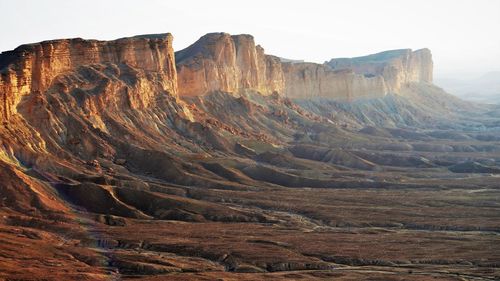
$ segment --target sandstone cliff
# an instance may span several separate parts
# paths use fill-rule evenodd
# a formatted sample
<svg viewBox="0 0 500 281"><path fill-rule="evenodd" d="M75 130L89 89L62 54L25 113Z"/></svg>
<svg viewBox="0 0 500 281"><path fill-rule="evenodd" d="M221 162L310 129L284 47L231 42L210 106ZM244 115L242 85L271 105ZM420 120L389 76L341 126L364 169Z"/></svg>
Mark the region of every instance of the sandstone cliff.
<svg viewBox="0 0 500 281"><path fill-rule="evenodd" d="M330 66L293 61L281 62L278 58L265 55L249 36L230 36L221 34L208 45L200 44L178 57L184 78L192 78L180 86L190 94L179 100L170 35L152 35L112 41L59 40L24 46L0 56L0 280L121 280L131 276L146 280L232 280L295 279L388 280L450 279L450 271L489 280L498 272L500 245L496 236L484 234L500 232L500 214L490 197L498 197L498 179L489 174L500 173L500 108L464 103L430 84L413 82L398 95L351 103L340 103L335 100L382 95L387 91L383 75L363 75L351 69L332 70ZM349 270L331 271L340 265L345 268L385 266L385 272ZM401 260L419 269L413 273L400 267ZM250 91L240 95L225 94L216 90ZM406 201L390 210L385 203ZM414 247L421 239L430 248ZM451 173L467 173L454 181ZM317 231L337 227L338 231ZM351 236L350 228L360 228ZM466 238L458 244L457 235ZM432 208L421 208L422 201ZM434 196L444 190L446 196ZM329 97L316 100L308 97ZM465 247L479 250L463 251ZM489 193L468 192L485 190Z"/></svg>
<svg viewBox="0 0 500 281"><path fill-rule="evenodd" d="M362 57L333 59L325 64L335 69L350 69L357 73L369 77L382 76L389 92L396 93L400 93L401 89L411 82L432 82L433 68L432 56L429 49L422 49L414 51L406 49L387 51Z"/></svg>
<svg viewBox="0 0 500 281"><path fill-rule="evenodd" d="M105 64L126 65L132 68L136 68L145 73L154 72L158 77L164 91L176 96L177 90L176 75L172 45L173 37L169 34L160 34L124 38L112 41L103 41L76 39L56 40L21 46L12 51L1 53L0 58L0 93L1 97L0 110L2 119L7 119L16 112L16 107L22 97L31 93L44 93L51 85L57 76L71 70L75 70L82 66L97 64ZM143 97L143 101L148 99Z"/></svg>
<svg viewBox="0 0 500 281"><path fill-rule="evenodd" d="M236 93L246 90L254 90L266 95L276 92L291 98L309 98L318 97L342 100L353 100L363 98L375 98L385 96L388 92L399 93L404 86L411 82L432 82L432 58L429 50L424 49L413 52L409 50L402 50L390 51L359 58L345 59L334 59L324 64L318 64L287 60L264 54L264 50L260 46L256 46L253 37L249 35L231 35L224 33L212 33L204 36L186 49L176 52L176 62L178 77L179 92L181 96L193 96L202 95L215 91L231 92Z"/></svg>
<svg viewBox="0 0 500 281"><path fill-rule="evenodd" d="M266 95L275 92L282 92L284 87L284 80L280 60L275 57L265 55L262 47L256 46L253 37L249 35L231 35L224 33L212 33L204 36L187 48L175 53L178 74L179 78L178 83L180 95L189 96L202 95L214 91L237 92L247 89L258 91Z"/></svg>
<svg viewBox="0 0 500 281"><path fill-rule="evenodd" d="M48 155L57 155L77 165L99 156L111 159L123 151L122 142L144 148L165 146L168 142L184 143L183 134L189 135L190 141L198 136L201 129L191 126L192 115L184 103L178 99L177 80L172 43L173 37L169 34L139 36L111 41L103 41L76 39L55 40L21 46L14 50L0 55L0 119L3 125L0 129L0 156L29 165L42 161L37 165L62 166L47 160Z"/></svg>
<svg viewBox="0 0 500 281"><path fill-rule="evenodd" d="M339 100L350 101L361 98L372 98L383 97L387 92L384 81L380 76L371 77L367 77L360 75L349 69L335 71L324 65L312 63L283 63L283 68L285 79L285 88L284 95L291 98L329 98Z"/></svg>

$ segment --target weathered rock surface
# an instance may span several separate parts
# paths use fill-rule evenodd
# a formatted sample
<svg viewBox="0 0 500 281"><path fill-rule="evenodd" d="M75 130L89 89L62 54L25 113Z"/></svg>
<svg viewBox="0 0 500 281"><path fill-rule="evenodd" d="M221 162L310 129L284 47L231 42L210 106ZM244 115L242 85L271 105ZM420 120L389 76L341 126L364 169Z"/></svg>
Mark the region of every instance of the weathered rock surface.
<svg viewBox="0 0 500 281"><path fill-rule="evenodd" d="M332 59L329 63L321 64L287 60L264 54L262 47L256 46L253 37L249 35L231 35L224 33L214 33L205 35L192 45L183 50L176 52L176 61L179 78L179 91L181 96L194 96L203 95L215 91L238 93L248 90L254 90L266 95L277 92L287 97L304 99L316 97L350 101L365 98L377 98L382 97L389 93L400 93L404 87L413 82L432 82L432 57L428 48L412 52L410 49L389 51L364 57L348 59Z"/></svg>
<svg viewBox="0 0 500 281"><path fill-rule="evenodd" d="M177 97L177 77L172 46L173 37L169 34L139 36L111 41L103 41L76 39L56 40L21 46L14 50L0 54L0 101L1 117L4 127L0 128L1 143L0 151L14 161L20 161L29 166L40 161L40 165L51 166L53 155L72 161L76 166L80 160L91 164L96 157L121 158L116 153L117 143L125 139L127 143L145 147L164 142L174 134L171 129L166 126L167 121L189 129L190 112ZM86 165L93 170L98 168L93 165Z"/></svg>
<svg viewBox="0 0 500 281"><path fill-rule="evenodd" d="M52 41L23 46L0 56L1 81L0 98L0 276L1 280L112 280L132 278L139 280L264 280L456 280L458 273L485 279L499 279L499 247L498 176L493 174L500 164L500 117L498 108L464 103L425 81L402 85L401 94L388 93L385 76L359 73L352 69L334 69L326 65L281 60L264 54L250 36L210 35L177 57L180 76L190 79L177 81L170 35L148 35L106 42L76 39ZM457 172L467 173L456 179Z"/></svg>
<svg viewBox="0 0 500 281"><path fill-rule="evenodd" d="M335 69L349 69L366 77L382 77L389 92L394 93L400 93L402 87L412 82L424 82L431 83L433 78L433 63L431 53L429 49L421 49L414 51L410 49L395 50L387 51L362 57L333 59L325 64Z"/></svg>
<svg viewBox="0 0 500 281"><path fill-rule="evenodd" d="M212 33L204 36L187 48L175 53L179 78L178 82L181 96L190 96L201 95L215 91L232 92L237 93L244 90L255 90L267 95L276 92L282 92L284 87L284 79L279 58L265 55L262 47L255 45L254 38L250 35L236 35L232 36L226 33Z"/></svg>
<svg viewBox="0 0 500 281"><path fill-rule="evenodd" d="M383 79L379 76L371 77L367 77L360 75L349 69L333 70L324 65L312 63L283 63L283 67L285 79L285 88L284 95L291 98L299 98L303 99L314 98L326 98L350 101L362 98L372 98L383 97L388 92Z"/></svg>
<svg viewBox="0 0 500 281"><path fill-rule="evenodd" d="M159 34L120 39L112 41L104 41L73 39L46 41L34 44L23 45L11 51L0 54L0 92L2 101L0 108L2 119L7 119L15 112L18 104L22 97L29 94L44 93L53 83L57 76L71 70L75 70L82 66L97 64L107 64L124 65L138 69L146 74L153 73L157 76L159 83L165 92L176 95L177 91L176 75L172 44L173 37L169 34ZM142 96L140 102L147 103L147 96ZM117 76L121 74L118 70L114 70ZM144 91L145 95L149 91Z"/></svg>

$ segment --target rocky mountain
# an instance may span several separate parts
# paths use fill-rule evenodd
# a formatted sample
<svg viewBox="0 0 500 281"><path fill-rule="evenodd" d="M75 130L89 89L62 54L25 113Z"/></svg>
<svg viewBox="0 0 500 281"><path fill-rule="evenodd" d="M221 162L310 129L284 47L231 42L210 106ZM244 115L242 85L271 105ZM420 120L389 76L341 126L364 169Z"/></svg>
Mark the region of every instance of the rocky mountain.
<svg viewBox="0 0 500 281"><path fill-rule="evenodd" d="M239 35L233 36L223 33L206 34L192 45L187 48L176 53L180 93L187 96L201 95L215 91L221 91L238 93L247 90L254 90L266 95L275 92L291 98L310 98L321 97L342 100L354 100L362 98L384 97L387 93L398 93L411 82L432 82L432 59L430 51L426 49L416 51L406 50L389 51L364 57L348 59L333 59L324 65L312 63L282 60L274 56L266 55L263 48L255 45L254 38L249 35Z"/></svg>
<svg viewBox="0 0 500 281"><path fill-rule="evenodd" d="M188 96L202 95L207 93L216 91L233 92L237 93L246 90L255 90L267 95L277 92L283 92L284 86L284 78L280 60L276 57L265 55L262 47L255 45L254 38L249 35L238 35L232 36L226 33L212 33L202 37L195 43L183 50L176 52L176 60L179 77L180 94Z"/></svg>
<svg viewBox="0 0 500 281"><path fill-rule="evenodd" d="M366 77L381 77L385 83L388 92L395 93L400 93L403 87L412 82L420 82L431 83L433 78L433 63L431 53L429 49L422 49L414 51L406 48L401 50L392 50L361 57L333 59L326 63L326 64L334 69L352 69L355 73L364 75Z"/></svg>
<svg viewBox="0 0 500 281"><path fill-rule="evenodd" d="M397 50L353 59L334 59L324 64L285 60L266 54L250 35L207 34L187 48L174 53L171 34L146 35L107 41L75 39L56 40L24 45L0 55L0 249L0 280L102 280L132 278L139 280L213 280L218 278L245 280L331 280L456 280L461 277L492 280L500 276L498 251L499 216L497 199L500 158L500 109L492 105L471 104L452 96L432 84L432 59L429 50Z"/></svg>
<svg viewBox="0 0 500 281"><path fill-rule="evenodd" d="M124 63L131 67L142 71L144 75L151 72L159 75L155 78L162 83L162 90L170 93L175 96L177 92L177 80L172 45L173 37L169 34L159 34L161 35L142 36L120 39L108 42L101 42L93 40L74 39L47 41L35 44L21 46L13 51L2 53L0 63L2 74L0 82L3 97L2 110L3 117L7 119L15 112L18 104L23 96L33 93L45 93L54 82L55 77L68 71L75 70L88 65L99 64L113 64ZM143 103L149 103L148 93L144 92L138 102Z"/></svg>

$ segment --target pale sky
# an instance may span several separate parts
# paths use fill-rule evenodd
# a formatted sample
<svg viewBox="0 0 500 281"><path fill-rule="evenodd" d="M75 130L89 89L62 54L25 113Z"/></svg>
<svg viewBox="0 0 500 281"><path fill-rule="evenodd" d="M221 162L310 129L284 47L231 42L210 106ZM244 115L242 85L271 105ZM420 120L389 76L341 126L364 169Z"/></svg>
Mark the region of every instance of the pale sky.
<svg viewBox="0 0 500 281"><path fill-rule="evenodd" d="M321 63L334 57L348 57L364 55L390 49L407 48L416 49L426 47L432 49L435 65L435 73L440 76L468 73L478 75L490 71L500 70L500 0L342 0L302 0L298 1L258 0L247 1L225 0L202 1L190 0L171 1L151 0L44 0L0 0L0 51L10 50L21 44L52 39L79 37L90 39L110 39L141 34L171 32L174 36L174 49L179 50L187 46L208 32L227 32L233 34L245 33L254 35L256 42L264 47L267 53L283 57Z"/></svg>

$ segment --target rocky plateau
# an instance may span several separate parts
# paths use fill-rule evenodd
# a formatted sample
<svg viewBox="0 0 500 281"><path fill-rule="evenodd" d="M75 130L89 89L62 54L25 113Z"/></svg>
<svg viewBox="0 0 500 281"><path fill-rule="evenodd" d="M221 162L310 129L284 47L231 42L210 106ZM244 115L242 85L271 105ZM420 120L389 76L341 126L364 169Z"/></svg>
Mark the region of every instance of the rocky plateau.
<svg viewBox="0 0 500 281"><path fill-rule="evenodd" d="M500 280L500 106L461 101L433 84L433 57L429 49L387 51L362 57L332 59L322 64L294 61L267 54L251 35L207 34L187 48L174 52L171 34L140 35L111 41L63 39L24 45L0 55L0 280L387 280Z"/></svg>

